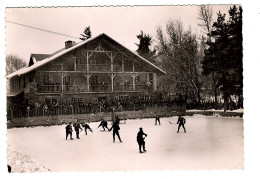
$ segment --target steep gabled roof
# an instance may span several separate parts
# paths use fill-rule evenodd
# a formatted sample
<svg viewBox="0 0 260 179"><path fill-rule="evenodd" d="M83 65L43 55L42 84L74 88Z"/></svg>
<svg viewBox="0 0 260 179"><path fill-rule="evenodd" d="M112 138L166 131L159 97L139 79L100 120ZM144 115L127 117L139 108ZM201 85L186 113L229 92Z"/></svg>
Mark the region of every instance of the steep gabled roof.
<svg viewBox="0 0 260 179"><path fill-rule="evenodd" d="M19 76L30 72L52 61L80 47L102 36L104 36L106 37L118 45L121 48L118 50L121 50L130 55L135 56L142 60L144 62L150 65L161 73L166 74L166 72L165 72L161 69L144 58L132 51L128 49L121 44L116 41L110 37L103 33L93 38L80 42L73 46L67 49L62 49L58 51L57 51L50 55L46 54L39 54L41 55L37 57L42 60L39 60L39 62L36 58L36 63L32 64L32 65L18 70L6 76L6 78L10 79L11 78L18 75ZM42 58L45 56L46 55L46 58Z"/></svg>
<svg viewBox="0 0 260 179"><path fill-rule="evenodd" d="M31 66L39 61L43 60L44 59L49 57L51 55L49 54L31 54L28 66Z"/></svg>
<svg viewBox="0 0 260 179"><path fill-rule="evenodd" d="M28 66L31 66L38 62L50 57L56 54L61 52L62 51L66 49L64 48L61 49L51 54L31 54Z"/></svg>
<svg viewBox="0 0 260 179"><path fill-rule="evenodd" d="M31 54L31 57L36 59L36 61L40 61L44 59L49 57L51 55L49 54Z"/></svg>

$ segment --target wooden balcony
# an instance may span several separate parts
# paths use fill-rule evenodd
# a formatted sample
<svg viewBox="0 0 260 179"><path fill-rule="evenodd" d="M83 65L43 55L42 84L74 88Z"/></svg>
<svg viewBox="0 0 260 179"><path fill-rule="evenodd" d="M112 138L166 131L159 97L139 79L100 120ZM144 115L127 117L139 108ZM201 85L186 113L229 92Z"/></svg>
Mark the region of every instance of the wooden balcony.
<svg viewBox="0 0 260 179"><path fill-rule="evenodd" d="M62 89L62 85L54 84L56 85L37 85L37 93L65 93L63 94L70 93L77 93L96 92L112 92L112 88L111 88L110 84L104 84L90 85L89 88L89 92L88 90L88 86L86 85L64 85ZM143 85L135 85L135 91L132 84L128 84L130 85L114 85L113 92L124 92L143 91L148 91L152 90L152 87L151 86Z"/></svg>
<svg viewBox="0 0 260 179"><path fill-rule="evenodd" d="M135 91L152 91L153 90L153 86L143 85L135 85Z"/></svg>
<svg viewBox="0 0 260 179"><path fill-rule="evenodd" d="M37 92L40 93L60 93L62 90L61 85L57 84L58 85L39 85L38 83L37 88Z"/></svg>

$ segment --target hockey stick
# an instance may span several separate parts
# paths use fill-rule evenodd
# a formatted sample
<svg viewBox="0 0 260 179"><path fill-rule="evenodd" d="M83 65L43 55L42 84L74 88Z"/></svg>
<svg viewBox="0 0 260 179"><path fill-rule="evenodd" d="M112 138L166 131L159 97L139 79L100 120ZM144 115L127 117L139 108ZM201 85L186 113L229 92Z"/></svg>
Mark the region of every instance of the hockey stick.
<svg viewBox="0 0 260 179"><path fill-rule="evenodd" d="M177 124L175 123L171 123L173 122L169 121L170 124Z"/></svg>
<svg viewBox="0 0 260 179"><path fill-rule="evenodd" d="M91 131L93 131L92 134L94 131L95 130L100 127L97 127Z"/></svg>

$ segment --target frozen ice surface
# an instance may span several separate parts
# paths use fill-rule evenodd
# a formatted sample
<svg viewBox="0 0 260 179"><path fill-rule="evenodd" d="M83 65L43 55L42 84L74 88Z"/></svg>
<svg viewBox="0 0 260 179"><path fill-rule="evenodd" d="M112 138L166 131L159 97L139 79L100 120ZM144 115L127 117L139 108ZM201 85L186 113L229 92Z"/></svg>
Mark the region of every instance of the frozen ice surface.
<svg viewBox="0 0 260 179"><path fill-rule="evenodd" d="M181 127L180 133L177 133L177 117L161 118L161 125L155 125L155 119L145 119L127 120L125 124L120 124L120 135L123 143L120 143L116 136L116 142L113 143L112 136L112 132L100 132L101 128L96 129L93 133L89 132L87 137L83 130L80 134L80 139L76 139L74 131L73 136L74 140L65 140L65 125L60 126L8 129L7 133L8 143L10 143L25 154L30 156L43 166L51 171L57 172L62 171L88 171L143 170L195 170L200 169L205 170L218 169L244 169L243 160L244 156L243 147L243 119L238 117L234 118L228 117L186 116L186 134ZM148 135L145 140L147 152L142 154L139 153L136 136L141 126ZM90 127L94 129L100 124L96 122L90 123ZM112 127L109 121L108 127ZM169 124L170 121L175 124Z"/></svg>

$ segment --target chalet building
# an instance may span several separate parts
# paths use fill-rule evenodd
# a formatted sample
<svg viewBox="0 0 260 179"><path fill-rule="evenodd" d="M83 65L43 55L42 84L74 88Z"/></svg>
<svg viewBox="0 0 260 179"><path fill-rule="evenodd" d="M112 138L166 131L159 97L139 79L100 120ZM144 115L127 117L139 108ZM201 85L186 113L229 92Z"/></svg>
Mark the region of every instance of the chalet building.
<svg viewBox="0 0 260 179"><path fill-rule="evenodd" d="M159 75L165 75L164 71L140 56L125 47L105 34L101 34L96 37L77 43L70 41L65 42L64 48L52 54L31 54L28 67L23 68L11 74L6 77L10 84L7 96L9 103L18 103L23 102L27 104L32 104L39 103L39 104L56 102L61 103L67 103L73 101L87 103L94 100L106 100L110 97L121 99L130 98L133 96L138 96L147 95L157 91L157 79Z"/></svg>

